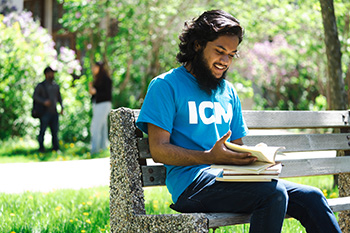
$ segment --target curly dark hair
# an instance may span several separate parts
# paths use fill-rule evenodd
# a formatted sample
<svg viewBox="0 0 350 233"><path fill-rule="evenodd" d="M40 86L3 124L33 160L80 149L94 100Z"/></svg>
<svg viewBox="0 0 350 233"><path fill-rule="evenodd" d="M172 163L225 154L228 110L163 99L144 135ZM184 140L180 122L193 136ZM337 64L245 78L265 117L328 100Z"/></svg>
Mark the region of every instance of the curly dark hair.
<svg viewBox="0 0 350 233"><path fill-rule="evenodd" d="M177 61L183 64L187 64L187 63L192 61L197 53L195 50L195 42L203 48L205 47L208 41L212 41L216 40L219 36L224 35L236 35L239 39L239 44L243 40L244 30L240 23L236 18L224 11L220 10L213 10L211 11L207 11L205 12L197 18L192 19L191 21L185 22L183 31L179 37L180 41L179 48L180 50L176 57Z"/></svg>

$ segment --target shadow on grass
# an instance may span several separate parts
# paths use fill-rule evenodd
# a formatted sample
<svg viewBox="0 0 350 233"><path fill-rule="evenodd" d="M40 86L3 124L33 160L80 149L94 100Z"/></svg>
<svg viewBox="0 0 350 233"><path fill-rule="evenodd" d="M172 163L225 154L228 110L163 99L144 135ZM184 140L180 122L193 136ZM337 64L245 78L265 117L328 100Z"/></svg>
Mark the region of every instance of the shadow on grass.
<svg viewBox="0 0 350 233"><path fill-rule="evenodd" d="M108 149L95 154L90 154L89 144L81 142L69 143L60 143L60 151L54 151L48 148L47 148L45 152L39 152L37 148L34 148L30 141L27 143L23 140L17 142L13 140L10 142L2 142L0 153L0 163L26 162L54 161L59 161L78 160L85 159L102 158L109 157L109 151Z"/></svg>

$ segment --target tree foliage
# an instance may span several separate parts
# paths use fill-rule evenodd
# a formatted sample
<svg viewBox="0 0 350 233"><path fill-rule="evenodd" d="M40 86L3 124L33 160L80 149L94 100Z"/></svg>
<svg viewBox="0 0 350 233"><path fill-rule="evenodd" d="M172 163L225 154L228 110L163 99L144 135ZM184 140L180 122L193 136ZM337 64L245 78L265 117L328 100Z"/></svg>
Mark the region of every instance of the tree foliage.
<svg viewBox="0 0 350 233"><path fill-rule="evenodd" d="M89 67L92 61L97 58L108 62L112 76L115 81L114 107L122 106L139 107L145 94L149 81L158 74L178 65L175 60L178 42L177 37L183 25L183 21L199 15L203 10L218 8L228 11L237 17L246 29L245 39L241 47L241 58L236 61L228 79L233 82L243 98L252 96L252 85L257 108L282 109L323 109L326 105L323 100L330 98L330 91L327 82L327 70L320 3L316 0L277 1L257 0L224 0L219 2L210 0L203 2L192 0L188 0L184 2L172 1L136 1L126 0L117 2L104 0L94 1L82 1L67 0L63 2L66 13L62 19L63 26L69 31L78 33L80 39L79 48L85 50L89 57L89 65L85 64L85 68ZM338 0L335 5L341 38L345 64L349 63L348 39L349 15L349 2ZM343 65L343 72L345 77L347 65Z"/></svg>
<svg viewBox="0 0 350 233"><path fill-rule="evenodd" d="M239 70L246 74L243 78L249 78L259 87L255 93L255 98L259 109L295 109L299 110L316 109L325 109L325 98L329 103L330 95L330 86L327 82L327 63L320 3L316 0L306 1L258 1L252 0L243 5L243 15L242 20L246 26L248 43L244 44L241 58L237 65ZM344 25L346 12L344 8L349 9L349 3L342 1L336 1L335 6L339 27L339 32L344 35L343 31L348 29L349 25ZM349 58L348 35L340 39L343 44L343 64L349 64ZM345 78L346 66L343 66L343 78ZM277 45L283 37L284 44ZM250 6L253 10L249 10Z"/></svg>
<svg viewBox="0 0 350 233"><path fill-rule="evenodd" d="M128 0L118 1L98 0L82 1L66 0L62 2L64 7L65 13L61 20L63 27L71 32L77 33L78 41L78 48L84 50L88 58L84 62L85 74L91 78L91 75L89 70L94 60L102 60L107 63L114 82L114 95L113 107L121 106L140 107L140 101L145 94L148 83L153 77L166 70L171 68L176 65L175 58L177 46L177 37L179 25L183 23L185 17L192 11L188 6L196 2L195 0L175 1L176 0L166 1L134 1Z"/></svg>
<svg viewBox="0 0 350 233"><path fill-rule="evenodd" d="M42 79L42 69L47 64L55 63L63 71L58 73L57 81L64 89L66 113L61 120L61 130L64 140L87 140L89 136L90 112L91 108L87 85L92 78L91 65L96 60L102 60L106 62L113 81L113 107L125 106L139 109L151 79L159 74L179 65L175 59L178 48L178 36L183 26L183 22L201 14L204 10L221 9L229 12L238 18L246 30L245 38L239 48L241 56L233 64L227 78L233 82L241 98L254 96L256 109L325 109L330 98L330 86L327 82L327 62L320 4L318 0L224 0L220 1L208 0L204 1L192 0L179 1L175 0L164 1L156 0L122 0L118 1L98 0L57 0L62 3L65 12L60 22L64 29L77 35L77 48L81 53L82 72L79 79L72 84L72 66L76 67L75 55L69 50L55 52L51 38L46 40L48 33L32 20L19 19L8 25L3 15L0 21L0 82L0 127L2 127L1 138L14 134L22 135L28 131L28 126L38 124L29 117L33 85ZM350 3L346 0L333 0L342 54L342 77L345 81L345 90L349 93L350 77L350 41L349 37L350 11Z"/></svg>

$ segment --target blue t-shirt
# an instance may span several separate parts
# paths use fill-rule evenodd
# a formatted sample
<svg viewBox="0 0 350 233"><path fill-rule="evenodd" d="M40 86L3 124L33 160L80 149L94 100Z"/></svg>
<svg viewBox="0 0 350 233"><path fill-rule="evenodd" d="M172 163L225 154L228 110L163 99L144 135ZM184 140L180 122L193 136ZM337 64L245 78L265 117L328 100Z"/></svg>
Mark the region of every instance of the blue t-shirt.
<svg viewBox="0 0 350 233"><path fill-rule="evenodd" d="M210 95L200 89L196 78L188 72L184 66L182 66L154 78L151 82L136 124L143 132L148 133L147 123L150 123L170 132L170 143L187 149L204 151L212 148L218 139L230 130L232 131L230 141L243 137L249 132L242 117L241 104L237 94L232 84L224 79L222 91L220 89ZM172 199L175 203L181 194L203 171L210 172L217 175L221 172L217 169L211 169L209 164L190 166L174 166L165 164L167 173L166 180L167 187L172 196Z"/></svg>

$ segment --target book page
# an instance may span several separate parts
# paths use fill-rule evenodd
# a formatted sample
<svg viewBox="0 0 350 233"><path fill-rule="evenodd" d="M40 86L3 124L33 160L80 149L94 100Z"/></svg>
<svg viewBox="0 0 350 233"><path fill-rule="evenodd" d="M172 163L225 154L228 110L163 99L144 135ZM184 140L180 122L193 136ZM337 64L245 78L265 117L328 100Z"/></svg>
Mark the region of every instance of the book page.
<svg viewBox="0 0 350 233"><path fill-rule="evenodd" d="M226 170L230 170L231 172L235 172L238 174L245 174L249 173L254 174L258 174L266 169L271 166L271 164L263 162L258 162L258 161L248 165L211 165L211 168L216 168Z"/></svg>
<svg viewBox="0 0 350 233"><path fill-rule="evenodd" d="M258 158L257 162L258 161L260 161L268 163L275 163L275 158L278 150L280 149L284 149L284 147L280 147L262 146L243 146L226 141L225 143L226 147L232 150L239 152L249 152L254 156Z"/></svg>
<svg viewBox="0 0 350 233"><path fill-rule="evenodd" d="M250 170L241 170L233 168L234 169L228 168L230 169L224 168L223 171L223 176L242 175L279 175L281 172L282 168L282 164L280 163L276 163L276 164L266 168L267 169L261 170L252 171ZM269 164L267 163L263 163L264 165ZM257 162L260 163L262 162Z"/></svg>

